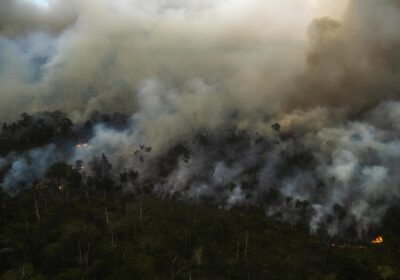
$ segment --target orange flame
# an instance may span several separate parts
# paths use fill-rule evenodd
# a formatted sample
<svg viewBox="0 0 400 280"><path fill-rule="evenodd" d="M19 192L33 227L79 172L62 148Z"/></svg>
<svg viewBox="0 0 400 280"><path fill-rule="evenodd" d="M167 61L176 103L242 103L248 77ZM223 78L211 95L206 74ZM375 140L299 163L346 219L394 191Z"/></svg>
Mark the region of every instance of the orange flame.
<svg viewBox="0 0 400 280"><path fill-rule="evenodd" d="M374 238L371 242L374 244L379 244L383 243L384 239L383 240L383 236L378 236Z"/></svg>
<svg viewBox="0 0 400 280"><path fill-rule="evenodd" d="M75 147L78 148L86 148L90 147L90 144L86 143L82 143L84 144L76 144Z"/></svg>

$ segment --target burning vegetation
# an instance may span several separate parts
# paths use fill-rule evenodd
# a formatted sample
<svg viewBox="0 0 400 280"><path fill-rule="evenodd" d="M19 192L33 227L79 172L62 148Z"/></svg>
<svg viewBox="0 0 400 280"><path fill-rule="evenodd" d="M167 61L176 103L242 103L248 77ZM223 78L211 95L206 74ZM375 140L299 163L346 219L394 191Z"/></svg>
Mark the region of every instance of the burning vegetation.
<svg viewBox="0 0 400 280"><path fill-rule="evenodd" d="M85 189L93 177L107 178L122 187L128 193L136 193L145 190L164 198L213 204L228 209L250 205L263 205L267 217L271 216L278 220L293 223L303 222L308 224L311 232L326 231L329 235L355 239L364 239L368 234L370 226L375 224L376 215L361 209L362 204L374 203L367 194L375 187L365 180L373 180L377 184L385 176L386 169L378 168L378 164L385 164L383 156L387 156L384 150L375 149L376 157L372 158L361 150L368 137L360 125L341 132L345 143L352 144L347 148L359 153L359 165L365 160L367 165L362 171L346 176L364 176L359 180L346 183L346 179L340 170L343 166L341 160L351 161L348 154L330 154L320 147L317 149L309 144L319 144L320 139L310 139L310 131L305 136L299 131L291 130L277 122L266 124L271 134L262 136L258 133L232 128L216 133L203 131L161 151L147 144L135 143L126 132L113 126L112 118L108 117L108 126L101 124L93 126L71 124L69 130L64 131L63 138L50 136L47 146L32 147L33 143L26 143L28 151L16 156L11 154L3 159L3 185L8 190L19 191L33 184L47 184L48 179L65 187L65 180L71 176ZM330 133L339 131L333 129L320 131L315 137L322 137L324 141L337 141L336 136L330 139ZM373 204L380 212L390 206L385 204ZM21 116L29 128L28 120L38 118L27 115ZM342 200L335 200L337 191L341 191ZM333 161L325 162L324 156L331 157ZM58 117L60 113L47 113L47 115ZM36 133L33 128L26 136L31 138L29 133ZM375 114L366 112L367 116ZM358 220L362 216L363 223ZM69 120L62 121L70 124ZM4 137L8 135L6 130ZM378 240L372 242L378 244Z"/></svg>
<svg viewBox="0 0 400 280"><path fill-rule="evenodd" d="M400 93L400 6L398 0L347 0L327 1L223 0L81 1L51 0L46 6L36 7L33 1L2 0L0 4L0 118L1 124L0 136L0 279L375 279L398 279L400 274L399 236L400 174Z"/></svg>
<svg viewBox="0 0 400 280"><path fill-rule="evenodd" d="M373 244L383 244L384 240L383 236L380 235L376 237L370 242Z"/></svg>

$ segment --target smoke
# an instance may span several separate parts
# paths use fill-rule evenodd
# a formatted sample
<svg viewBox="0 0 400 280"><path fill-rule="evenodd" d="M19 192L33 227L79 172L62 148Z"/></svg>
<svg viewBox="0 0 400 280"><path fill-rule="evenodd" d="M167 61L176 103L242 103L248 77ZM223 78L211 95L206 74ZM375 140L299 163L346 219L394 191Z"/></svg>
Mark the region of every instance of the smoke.
<svg viewBox="0 0 400 280"><path fill-rule="evenodd" d="M286 136L284 130L269 137L261 138L257 135L237 134L205 146L195 143L188 144L191 157L187 162L182 158L167 178L158 185L157 192L173 196L177 195L190 198L211 198L221 205L228 207L241 205L265 203L267 215L279 215L282 219L294 222L300 219L299 213L302 203L308 203L307 214L312 232L324 227L332 235L340 235L351 229L359 236L368 231L369 227L378 224L389 207L398 204L400 196L400 179L398 172L400 155L396 114L400 108L399 102L387 102L364 114L360 120L347 121L337 124L311 128L307 125L303 125L298 134ZM271 202L268 198L269 194L276 191L277 195ZM381 116L387 116L384 122Z"/></svg>
<svg viewBox="0 0 400 280"><path fill-rule="evenodd" d="M353 228L360 237L371 225L378 225L387 209L399 202L399 134L400 40L400 4L398 0L298 1L249 0L205 1L156 0L148 1L54 1L45 9L8 0L0 10L9 11L0 21L0 120L10 120L23 111L64 110L76 123L85 120L95 111L107 113L119 112L132 116L124 128L103 124L97 125L87 145L78 147L66 160L91 159L105 153L112 163L114 180L125 170L138 171L140 182L152 180L154 192L162 196L196 200L206 199L228 208L238 205L263 204L267 214L292 222L306 217L313 232L323 227L332 235L341 234ZM15 160L2 185L9 190L16 188L20 166L31 171L25 182L41 177L45 169L33 169L25 159L29 153ZM35 11L32 17L22 16L29 7ZM134 189L139 187L132 182L125 188ZM64 154L58 146L53 153Z"/></svg>
<svg viewBox="0 0 400 280"><path fill-rule="evenodd" d="M1 10L8 16L2 17L3 40L10 42L6 50L12 54L3 58L0 89L0 118L6 120L14 119L21 111L34 112L44 110L59 110L69 113L77 120L84 120L92 111L132 113L136 111L137 98L146 80L157 79L170 89L183 90L180 86L197 79L203 80L206 84L215 87L217 101L230 99L246 113L253 112L255 106L259 110L276 109L288 89L290 80L302 70L307 48L306 27L314 17L326 13L310 4L291 0L282 2L253 0L207 1L122 1L54 1L44 10L23 2L7 0ZM35 16L12 16L22 14L27 10L36 12L42 23L21 22L22 19L33 20ZM44 54L34 52L38 44L53 50ZM21 60L27 52L29 57L45 58L39 61ZM34 74L40 77L33 83L24 77ZM24 69L25 73L15 72L10 75L8 69ZM62 25L52 20L58 20L69 18ZM46 39L35 33L48 34ZM23 43L25 37L31 38L29 42Z"/></svg>
<svg viewBox="0 0 400 280"><path fill-rule="evenodd" d="M28 1L18 0L2 0L0 4L0 34L8 36L15 36L23 34L28 34L35 31L44 31L56 34L63 31L74 23L76 19L76 10L65 0L52 1L47 9L39 7Z"/></svg>
<svg viewBox="0 0 400 280"><path fill-rule="evenodd" d="M41 148L33 149L15 158L4 159L0 160L0 165L3 160L3 166L7 162L12 162L11 166L6 174L2 183L2 186L4 190L11 193L15 193L21 189L28 187L34 182L43 178L49 166L54 163L64 158L64 156L56 148L54 144ZM2 168L1 164L0 168Z"/></svg>
<svg viewBox="0 0 400 280"><path fill-rule="evenodd" d="M328 18L316 19L309 28L309 35L311 42L311 48L307 60L307 70L297 78L298 87L290 102L292 107L304 107L327 106L348 107L355 112L368 106L372 106L385 98L398 96L399 86L399 73L400 59L398 49L400 41L400 35L395 31L400 25L400 7L398 1L380 1L369 0L365 1L351 1L345 16L341 22Z"/></svg>

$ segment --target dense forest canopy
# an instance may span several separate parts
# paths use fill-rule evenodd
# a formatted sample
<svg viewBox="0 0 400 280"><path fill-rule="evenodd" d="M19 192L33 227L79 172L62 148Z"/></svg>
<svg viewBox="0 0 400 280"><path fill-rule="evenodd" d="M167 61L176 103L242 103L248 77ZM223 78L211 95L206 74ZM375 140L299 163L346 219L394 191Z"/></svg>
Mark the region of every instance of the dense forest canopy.
<svg viewBox="0 0 400 280"><path fill-rule="evenodd" d="M152 176L143 176L140 170L126 169L119 173L104 153L92 158L85 164L86 159L68 163L62 160L49 164L42 175L21 185L17 193L1 192L0 266L3 279L232 279L265 279L265 274L270 279L322 279L396 279L400 265L399 245L400 239L399 209L394 207L388 211L382 224L370 229L360 238L349 227L347 234L332 237L322 225L317 232L311 233L309 228L310 202L283 195L278 186L259 197L256 203L231 205L221 200L226 189L233 190L237 187L232 182L220 183L220 195L188 198L179 193L167 194L159 191L159 184L170 176L180 161L190 162L193 151L187 142L169 149L152 161L154 167ZM122 115L97 117L81 125L75 125L64 115L59 112L45 112L34 115L23 114L15 123L3 125L1 136L4 143L9 143L9 153L24 155L26 150L37 149L55 142L69 154L71 147L83 146L81 140L91 136L96 123L103 123L118 127L123 120ZM235 147L247 147L250 136L229 131L224 139L214 139L211 135L201 134L192 141L209 149L219 157L227 157L218 142ZM268 205L279 205L282 200L287 206L292 205L297 218L288 220L283 218L284 213L277 213L269 218L265 210ZM312 164L313 159L307 154L284 155L290 163L286 168L293 168L297 165ZM128 154L144 164L152 147L138 146L138 153ZM334 212L340 220L346 217L346 209L336 204ZM43 128L54 133L45 133L43 138L38 137L37 122ZM279 142L292 141L294 135L279 135ZM3 181L11 166L4 164L0 175ZM249 190L254 190L255 182L247 181L243 184ZM267 147L278 143L267 144L261 137L255 140ZM32 141L18 141L20 135L27 137ZM384 238L384 243L374 243L374 238ZM272 128L279 134L281 129L277 123ZM56 129L60 125L67 124L67 129ZM256 171L249 169L248 174ZM291 171L282 169L283 173Z"/></svg>

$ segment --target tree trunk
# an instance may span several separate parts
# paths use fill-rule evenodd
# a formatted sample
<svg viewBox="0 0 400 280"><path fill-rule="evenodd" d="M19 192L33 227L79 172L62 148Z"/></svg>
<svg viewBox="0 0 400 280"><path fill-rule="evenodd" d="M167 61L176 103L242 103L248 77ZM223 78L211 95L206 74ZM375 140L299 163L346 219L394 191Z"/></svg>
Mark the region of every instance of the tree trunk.
<svg viewBox="0 0 400 280"><path fill-rule="evenodd" d="M248 245L249 233L247 230L246 234L245 243L244 256L245 260L247 257Z"/></svg>
<svg viewBox="0 0 400 280"><path fill-rule="evenodd" d="M240 241L237 241L237 245L236 256L236 260L238 263L240 256Z"/></svg>
<svg viewBox="0 0 400 280"><path fill-rule="evenodd" d="M142 203L143 202L139 201L139 222L142 223L143 213Z"/></svg>
<svg viewBox="0 0 400 280"><path fill-rule="evenodd" d="M36 198L35 197L34 204L35 211L37 222L39 225L40 223L40 215L38 205Z"/></svg>
<svg viewBox="0 0 400 280"><path fill-rule="evenodd" d="M65 204L68 209L68 186L66 182L65 184Z"/></svg>

